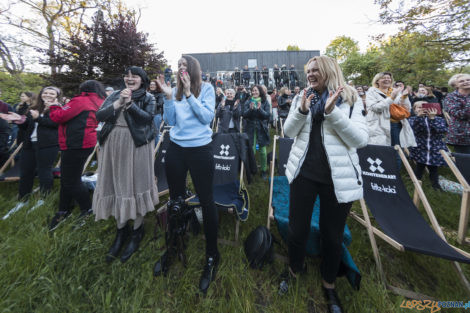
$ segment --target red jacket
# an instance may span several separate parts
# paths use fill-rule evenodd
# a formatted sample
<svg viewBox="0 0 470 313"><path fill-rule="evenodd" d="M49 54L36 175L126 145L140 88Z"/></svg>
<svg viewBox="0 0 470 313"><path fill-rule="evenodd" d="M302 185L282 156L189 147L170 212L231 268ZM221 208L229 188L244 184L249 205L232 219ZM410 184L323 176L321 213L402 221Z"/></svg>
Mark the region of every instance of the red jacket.
<svg viewBox="0 0 470 313"><path fill-rule="evenodd" d="M98 125L95 114L100 107L104 100L100 98L94 93L84 93L71 99L69 103L63 106L55 105L50 107L50 119L59 124L59 145L61 150L76 149L84 149L94 147L97 141L97 134L96 129Z"/></svg>

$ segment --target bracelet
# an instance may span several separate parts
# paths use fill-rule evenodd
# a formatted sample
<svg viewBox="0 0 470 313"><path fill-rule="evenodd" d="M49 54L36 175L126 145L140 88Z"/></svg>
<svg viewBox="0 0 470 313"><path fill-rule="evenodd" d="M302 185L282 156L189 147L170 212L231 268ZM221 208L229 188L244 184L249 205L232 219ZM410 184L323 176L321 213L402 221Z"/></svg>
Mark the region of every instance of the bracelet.
<svg viewBox="0 0 470 313"><path fill-rule="evenodd" d="M192 96L191 92L189 96L186 96L185 94L186 99L188 99Z"/></svg>

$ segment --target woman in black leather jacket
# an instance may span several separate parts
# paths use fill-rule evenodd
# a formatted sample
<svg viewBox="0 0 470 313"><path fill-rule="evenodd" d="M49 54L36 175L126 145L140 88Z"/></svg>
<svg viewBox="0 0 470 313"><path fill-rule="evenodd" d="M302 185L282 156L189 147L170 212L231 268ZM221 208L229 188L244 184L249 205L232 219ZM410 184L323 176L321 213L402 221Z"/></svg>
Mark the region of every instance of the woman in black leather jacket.
<svg viewBox="0 0 470 313"><path fill-rule="evenodd" d="M143 218L147 212L153 211L155 206L158 202L158 194L154 176L153 150L156 131L153 120L155 109L155 97L146 91L150 83L144 69L133 66L126 70L124 77L125 88L110 95L96 113L97 120L105 123L99 135L100 151L98 155L98 179L96 189L93 196L93 211L96 215L96 220L106 219L112 216L117 220L117 232L116 237L106 257L107 262L114 261L129 236L130 240L121 256L121 261L126 262L137 249L144 235ZM134 220L133 229L128 224L128 220Z"/></svg>

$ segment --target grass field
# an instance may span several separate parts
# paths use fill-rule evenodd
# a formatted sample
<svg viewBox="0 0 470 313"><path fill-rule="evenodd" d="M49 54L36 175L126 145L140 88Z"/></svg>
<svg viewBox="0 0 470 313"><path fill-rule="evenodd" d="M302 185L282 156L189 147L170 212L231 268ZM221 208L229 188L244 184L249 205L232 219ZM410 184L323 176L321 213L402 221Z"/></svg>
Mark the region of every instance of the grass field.
<svg viewBox="0 0 470 313"><path fill-rule="evenodd" d="M235 247L220 244L221 262L216 280L211 286L206 297L198 295L198 282L204 259L204 241L201 235L188 237L189 246L187 250L188 265L186 269L178 262L174 263L167 277L154 278L152 272L154 263L164 251L163 231L157 229L155 238L156 219L155 212L145 217L146 234L139 251L126 264L116 261L109 266L103 259L114 238L116 223L112 220L95 222L91 217L82 227L77 219L78 211L54 232L48 232L48 223L58 206L58 181L55 181L55 192L46 199L45 205L28 213L37 198L31 199L28 205L7 220L0 220L0 312L288 312L326 312L326 307L320 290L319 259L308 259L308 273L300 278L284 297L277 294L278 277L286 266L279 260L259 271L247 267L242 245ZM468 301L470 297L465 291L450 261L411 253L400 253L377 238L387 280L393 285L431 296L438 300L455 300ZM387 312L432 312L428 309L423 310L400 308L403 298L384 289L377 271L367 233L361 225L349 217L348 222L354 240L349 249L362 275L361 289L355 292L344 277L337 280L338 293L348 313ZM426 177L423 186L436 215L450 242L467 251L469 247L456 244L456 231L459 217L460 199L458 195L434 192ZM241 225L241 241L256 225L266 225L269 189L268 183L257 176L249 187L251 205L249 220ZM1 217L16 204L17 183L1 183L0 188ZM221 214L219 237L232 240L234 236L234 216ZM455 180L448 169L442 169L441 174ZM277 253L286 255L286 247L275 247ZM465 274L470 279L470 266L462 265ZM464 309L442 309L443 312L460 312ZM411 180L404 179L411 193ZM352 208L359 212L359 206L356 202ZM272 227L275 234L279 239L276 227Z"/></svg>

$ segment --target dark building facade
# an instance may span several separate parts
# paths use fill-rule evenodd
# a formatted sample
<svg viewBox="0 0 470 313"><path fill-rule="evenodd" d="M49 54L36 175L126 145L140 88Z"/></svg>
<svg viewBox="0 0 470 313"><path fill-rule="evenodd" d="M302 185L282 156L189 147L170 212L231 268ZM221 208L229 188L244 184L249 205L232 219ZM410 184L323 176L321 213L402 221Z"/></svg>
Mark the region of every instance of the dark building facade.
<svg viewBox="0 0 470 313"><path fill-rule="evenodd" d="M280 67L284 64L289 68L293 64L298 74L300 86L305 82L304 67L309 59L320 54L320 50L304 50L302 51L257 51L235 52L207 53L186 53L196 58L200 62L201 68L204 73L209 73L211 77L225 77L237 67L242 70L246 64L252 72L257 65L259 71L265 66L269 69L271 81L272 75L272 70L275 63ZM271 87L272 83L268 85Z"/></svg>
<svg viewBox="0 0 470 313"><path fill-rule="evenodd" d="M321 55L319 50L308 50L306 51L258 51L236 52L208 53L186 53L198 59L204 72L233 71L235 67L243 68L246 64L251 70L256 66L261 69L264 65L271 69L274 64L278 64L280 68L284 64L288 66L294 64L297 70L302 70L307 61L312 57Z"/></svg>

